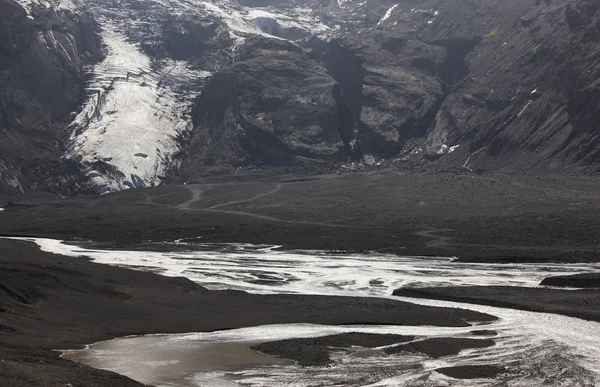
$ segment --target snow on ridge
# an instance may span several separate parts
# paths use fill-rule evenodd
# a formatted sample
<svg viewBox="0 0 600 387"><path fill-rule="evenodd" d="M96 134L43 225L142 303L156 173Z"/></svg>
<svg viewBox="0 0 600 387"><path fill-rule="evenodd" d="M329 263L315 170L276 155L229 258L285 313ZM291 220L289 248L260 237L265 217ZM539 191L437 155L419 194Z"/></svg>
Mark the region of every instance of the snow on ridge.
<svg viewBox="0 0 600 387"><path fill-rule="evenodd" d="M311 33L323 34L331 29L321 22L318 18L310 15L311 10L304 8L296 8L291 10L290 15L275 12L268 7L262 8L256 8L236 7L232 7L223 2L218 5L208 2L201 2L200 5L207 11L211 13L224 23L227 27L228 31L237 42L238 45L242 43L248 35L256 35L268 37L274 39L283 39L264 32L260 27L259 20L262 18L272 19L284 27L293 27Z"/></svg>
<svg viewBox="0 0 600 387"><path fill-rule="evenodd" d="M256 23L250 23L246 20L245 20L240 12L233 8L225 7L225 2L219 6L209 2L201 2L198 4L204 8L204 9L218 17L222 22L226 24L228 31L237 42L241 43L245 40L244 37L249 34L254 35L265 35Z"/></svg>
<svg viewBox="0 0 600 387"><path fill-rule="evenodd" d="M340 8L344 8L344 5L343 4L352 1L350 0L337 0L338 5Z"/></svg>
<svg viewBox="0 0 600 387"><path fill-rule="evenodd" d="M77 0L17 0L18 3L24 8L27 13L29 18L34 19L31 15L31 7L34 5L39 5L44 7L49 8L60 10L64 10L75 11L79 9L79 4L78 6Z"/></svg>
<svg viewBox="0 0 600 387"><path fill-rule="evenodd" d="M310 15L311 11L310 9L297 8L293 9L291 15L285 15L274 12L270 9L266 8L255 8L248 11L248 17L255 25L259 18L267 18L275 20L281 25L287 27L292 27L312 33L321 34L326 33L332 29L324 24L316 17Z"/></svg>
<svg viewBox="0 0 600 387"><path fill-rule="evenodd" d="M104 61L94 67L92 83L88 87L89 96L82 110L70 125L72 132L70 147L63 157L77 160L86 165L99 161L112 165L123 174L123 178L105 175L95 170L88 171L88 177L98 186L110 191L114 191L132 187L158 185L167 168L171 157L179 148L175 137L191 127L189 116L191 101L181 97L160 82L174 71L180 76L187 71L184 64L172 62L170 67L159 71L152 71L150 58L141 52L113 27L105 26L103 39L108 48L108 54ZM204 74L194 74L189 77L200 77Z"/></svg>

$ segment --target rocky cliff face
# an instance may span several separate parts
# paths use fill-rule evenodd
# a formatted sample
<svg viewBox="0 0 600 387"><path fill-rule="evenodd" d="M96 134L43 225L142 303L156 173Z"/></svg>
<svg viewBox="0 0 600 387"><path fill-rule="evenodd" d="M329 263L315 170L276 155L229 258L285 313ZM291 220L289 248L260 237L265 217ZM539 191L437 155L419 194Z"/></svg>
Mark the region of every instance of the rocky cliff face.
<svg viewBox="0 0 600 387"><path fill-rule="evenodd" d="M85 82L84 66L101 58L100 41L96 33L97 27L89 15L68 9L56 9L39 6L31 7L28 12L19 4L11 0L0 0L0 188L4 191L20 192L59 186L61 181L69 174L68 167L59 163L63 145L68 137L67 123L71 114L83 100L83 86Z"/></svg>
<svg viewBox="0 0 600 387"><path fill-rule="evenodd" d="M338 129L338 105L332 92L336 81L320 66L315 66L313 61L297 46L286 41L261 38L252 38L246 42L237 54L235 63L212 76L197 101L195 120L199 127L194 133L186 152L198 156L189 158L189 164L200 170L207 166L223 163L237 167L255 163L271 164L292 163L298 157L326 160L342 160L340 150L343 146Z"/></svg>
<svg viewBox="0 0 600 387"><path fill-rule="evenodd" d="M468 22L459 37L482 36L481 40L466 57L464 79L456 84L442 105L428 133L425 148L428 155L443 153L442 144L460 145L456 152L438 161L470 169L540 170L558 172L580 170L591 172L598 172L599 121L593 116L598 108L598 42L598 2L592 1L531 1L489 2L494 12L484 14L485 20L474 11L461 16L467 21L478 20L479 24ZM424 32L424 39L439 39L447 36L452 22L441 22L439 27Z"/></svg>
<svg viewBox="0 0 600 387"><path fill-rule="evenodd" d="M190 146L184 153L183 169L187 176L204 173L216 163L234 165L290 163L295 156L323 159L359 159L367 154L381 159L431 163L468 170L487 170L563 172L597 172L599 151L598 128L598 10L600 3L593 1L495 1L405 1L395 2L331 2L311 3L312 12L326 28L293 38L270 25L262 31L292 42L297 49L273 49L249 69L234 58L229 66L215 75L200 97ZM313 69L322 69L331 80L329 86L319 77L319 87L304 88L304 101L319 101L318 108L294 107L274 125L268 110L278 104L260 104L270 92L276 101L286 97L265 85L282 83L305 87ZM332 133L335 126L340 140L345 145L322 152L321 133ZM240 77L251 72L259 80L249 87L225 77L229 71ZM233 118L240 99L254 107L243 111L244 119ZM218 157L202 158L222 145L236 146ZM287 2L270 2L266 4L251 4L284 10L294 6ZM287 74L271 72L273 60L281 68L297 69ZM296 149L280 146L294 132ZM339 116L336 125L324 118L328 112ZM325 102L324 89L328 87L335 103ZM215 89L227 91L227 100L215 96ZM253 88L262 88L262 95L249 96L248 91ZM218 104L218 110L231 112L217 117L207 112L214 111ZM295 124L310 122L310 129ZM242 42L242 50L255 50ZM273 50L280 50L275 60Z"/></svg>
<svg viewBox="0 0 600 387"><path fill-rule="evenodd" d="M4 183L33 190L51 177L73 192L100 192L158 184L173 175L185 180L212 173L229 173L256 166L330 168L349 161L385 164L415 163L469 170L486 170L597 173L600 148L598 106L599 2L590 0L248 0L194 1L82 0L81 4L97 21L105 48L104 59L85 72L90 78L85 85L81 66L98 57L98 39L90 16L64 0L49 8L33 3L18 4L3 0L0 21L3 84L12 85L1 90L3 136L1 158ZM65 184L65 175L77 177Z"/></svg>

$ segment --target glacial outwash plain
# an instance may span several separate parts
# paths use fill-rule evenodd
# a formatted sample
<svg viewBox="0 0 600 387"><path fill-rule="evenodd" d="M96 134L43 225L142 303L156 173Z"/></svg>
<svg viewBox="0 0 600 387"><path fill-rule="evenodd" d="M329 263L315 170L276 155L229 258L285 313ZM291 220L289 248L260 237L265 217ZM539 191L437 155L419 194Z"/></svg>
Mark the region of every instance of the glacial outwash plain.
<svg viewBox="0 0 600 387"><path fill-rule="evenodd" d="M337 386L468 387L501 386L600 387L600 2L593 0L52 0L0 0L0 387L135 387Z"/></svg>

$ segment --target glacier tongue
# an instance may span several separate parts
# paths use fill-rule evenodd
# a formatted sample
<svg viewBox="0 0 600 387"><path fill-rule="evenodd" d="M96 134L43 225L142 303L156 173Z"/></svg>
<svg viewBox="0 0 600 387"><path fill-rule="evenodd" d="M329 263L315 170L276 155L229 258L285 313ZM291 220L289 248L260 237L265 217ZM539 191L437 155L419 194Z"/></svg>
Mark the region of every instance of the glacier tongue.
<svg viewBox="0 0 600 387"><path fill-rule="evenodd" d="M178 149L176 137L191 128L191 100L184 98L172 89L177 85L163 80L176 75L183 80L208 76L204 72L188 69L185 63L170 61L156 65L120 32L114 26L105 24L102 35L108 51L104 61L95 66L92 73L92 80L88 87L88 98L82 110L70 125L72 132L69 148L63 157L78 161L87 167L86 174L101 191L114 191L127 188L159 184L172 156ZM112 166L117 170L109 173L97 170L94 165L99 162Z"/></svg>
<svg viewBox="0 0 600 387"><path fill-rule="evenodd" d="M235 61L236 51L251 36L296 41L315 36L326 39L336 35L339 25L325 25L322 15L307 5L289 4L283 7L246 7L236 1L176 0L147 0L142 3L128 0L55 0L62 2L78 1L95 16L102 28L102 37L107 50L105 59L91 70L91 79L87 87L87 100L70 125L71 136L63 159L77 162L85 177L85 185L97 192L109 192L135 187L158 185L173 165L173 157L180 149L179 139L192 129L191 115L193 100L201 91L204 79L225 65ZM188 31L183 23L180 28L179 45L188 49L179 62L170 58L166 41L179 31L173 24L188 22L216 26L209 46L187 47Z"/></svg>

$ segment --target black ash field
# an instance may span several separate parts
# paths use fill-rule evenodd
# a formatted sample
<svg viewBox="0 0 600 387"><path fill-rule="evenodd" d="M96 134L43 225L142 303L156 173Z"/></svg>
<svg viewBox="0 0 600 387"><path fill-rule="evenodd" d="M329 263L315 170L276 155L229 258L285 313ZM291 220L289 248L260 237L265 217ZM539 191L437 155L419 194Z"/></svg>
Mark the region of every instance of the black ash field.
<svg viewBox="0 0 600 387"><path fill-rule="evenodd" d="M514 262L565 263L597 262L600 201L596 179L587 177L523 176L445 172L404 172L386 170L342 175L292 176L233 182L214 179L198 184L135 190L95 197L62 198L42 195L5 199L5 210L1 212L0 233L6 236L32 236L76 240L95 240L103 247L144 251L153 242L199 237L203 243L225 242L282 245L282 249L320 249L351 253L366 251L410 255L458 257L457 262L467 261L510 264ZM89 386L136 385L132 380L58 359L53 349L79 346L129 334L209 331L275 323L433 325L462 326L466 321L494 321L496 317L462 309L443 309L378 298L289 295L258 295L237 291L211 291L186 280L92 263L84 259L40 252L33 243L0 239L2 274L1 354L0 377L12 386L62 386L67 383ZM397 294L555 313L599 321L598 289L579 291L540 288L466 287L411 290L399 290ZM291 342L266 343L263 349L307 364L327 362L328 355L319 342ZM467 340L439 339L428 351L408 343L404 352L423 352L443 356L469 347L494 344L493 338L475 336ZM494 365L459 367L439 372L457 377L490 377L504 370ZM368 338L345 335L332 339L339 346L370 345Z"/></svg>

